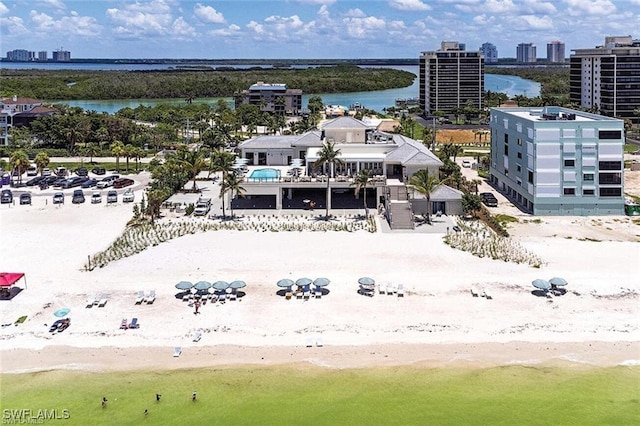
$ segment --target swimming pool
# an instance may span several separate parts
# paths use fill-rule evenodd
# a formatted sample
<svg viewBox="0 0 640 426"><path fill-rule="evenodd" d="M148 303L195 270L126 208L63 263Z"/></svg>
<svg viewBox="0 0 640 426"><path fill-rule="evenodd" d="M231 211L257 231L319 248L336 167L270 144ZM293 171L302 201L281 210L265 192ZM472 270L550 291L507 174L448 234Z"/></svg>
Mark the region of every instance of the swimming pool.
<svg viewBox="0 0 640 426"><path fill-rule="evenodd" d="M280 171L276 169L270 168L266 168L264 169L257 169L253 171L249 177L250 180L255 181L277 181L280 176Z"/></svg>

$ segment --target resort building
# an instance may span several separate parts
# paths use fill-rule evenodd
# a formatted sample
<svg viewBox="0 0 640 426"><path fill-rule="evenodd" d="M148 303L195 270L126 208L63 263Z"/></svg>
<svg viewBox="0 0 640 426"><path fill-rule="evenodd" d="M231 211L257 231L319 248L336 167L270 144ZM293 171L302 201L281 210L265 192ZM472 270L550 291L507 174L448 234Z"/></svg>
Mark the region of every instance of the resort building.
<svg viewBox="0 0 640 426"><path fill-rule="evenodd" d="M15 96L11 98L4 98L0 100L0 142L3 145L9 145L9 129L14 126L28 125L33 120L42 116L55 114L56 110L52 108L44 107L42 101L34 99Z"/></svg>
<svg viewBox="0 0 640 426"><path fill-rule="evenodd" d="M458 42L452 42L442 41L440 50L423 52L419 60L420 105L427 115L440 111L446 114L451 114L457 108L461 108L470 100L476 108L482 108L483 104L484 76L484 60L480 51L464 51Z"/></svg>
<svg viewBox="0 0 640 426"><path fill-rule="evenodd" d="M35 52L22 49L16 49L7 52L6 57L7 61L20 62L27 62L35 60Z"/></svg>
<svg viewBox="0 0 640 426"><path fill-rule="evenodd" d="M532 43L521 43L517 45L516 58L517 62L524 63L535 63L537 59L536 45Z"/></svg>
<svg viewBox="0 0 640 426"><path fill-rule="evenodd" d="M560 107L549 106L536 108L492 108L490 117L491 137L490 182L516 205L522 209L535 215L624 215L624 194L623 183L624 161L623 153L624 137L624 126L622 120Z"/></svg>
<svg viewBox="0 0 640 426"><path fill-rule="evenodd" d="M570 101L583 107L607 116L636 119L634 111L640 107L640 40L633 40L631 36L625 37L605 37L605 46L599 46L589 49L574 49L570 59Z"/></svg>
<svg viewBox="0 0 640 426"><path fill-rule="evenodd" d="M329 209L360 208L364 205L362 198L356 199L354 195L354 176L365 169L370 172L371 180L367 188L367 203L369 208L378 208L386 212L392 228L412 228L413 224L412 196L419 197L408 189L406 183L413 174L426 168L430 174L437 175L442 162L421 143L401 135L382 132L352 117L344 116L326 122L318 129L301 135L259 136L239 144L241 155L239 167L245 169L244 187L246 198L233 200L239 208L251 208L300 209L308 207L308 203L313 201L317 209L325 208L326 188L330 186ZM431 196L431 206L422 206L444 214L461 214L461 196L451 198L451 192L442 191L442 198ZM328 142L334 143L341 162L333 167L319 167L316 163L323 145Z"/></svg>
<svg viewBox="0 0 640 426"><path fill-rule="evenodd" d="M484 57L485 64L494 63L498 63L498 53L497 49L495 45L489 42L484 42L481 46L479 50Z"/></svg>
<svg viewBox="0 0 640 426"><path fill-rule="evenodd" d="M286 84L270 84L262 82L258 82L249 87L249 90L242 91L239 95L235 97L235 109L241 105L246 104L250 104L258 106L261 111L285 115L298 115L302 109L302 89L289 89Z"/></svg>
<svg viewBox="0 0 640 426"><path fill-rule="evenodd" d="M547 44L547 61L554 63L565 63L565 44L562 42L557 40Z"/></svg>
<svg viewBox="0 0 640 426"><path fill-rule="evenodd" d="M52 58L54 62L69 62L71 59L71 52L69 51L65 51L60 49L52 52Z"/></svg>

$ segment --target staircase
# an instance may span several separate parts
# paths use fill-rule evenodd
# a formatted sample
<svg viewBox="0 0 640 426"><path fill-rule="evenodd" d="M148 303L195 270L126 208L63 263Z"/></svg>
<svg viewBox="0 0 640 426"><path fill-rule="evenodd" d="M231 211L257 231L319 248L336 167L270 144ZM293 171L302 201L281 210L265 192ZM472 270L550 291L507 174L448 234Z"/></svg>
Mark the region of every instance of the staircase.
<svg viewBox="0 0 640 426"><path fill-rule="evenodd" d="M387 186L386 191L386 197L387 203L386 207L387 211L387 216L391 229L414 229L414 217L408 196L408 192L405 185L399 186Z"/></svg>

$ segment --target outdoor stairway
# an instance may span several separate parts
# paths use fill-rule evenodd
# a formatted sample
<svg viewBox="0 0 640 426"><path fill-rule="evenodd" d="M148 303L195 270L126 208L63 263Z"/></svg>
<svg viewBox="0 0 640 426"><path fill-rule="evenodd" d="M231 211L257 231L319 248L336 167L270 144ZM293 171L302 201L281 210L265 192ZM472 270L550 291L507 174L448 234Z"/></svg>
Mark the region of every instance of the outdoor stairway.
<svg viewBox="0 0 640 426"><path fill-rule="evenodd" d="M408 192L405 185L394 185L392 186L387 186L386 191L388 219L391 229L414 229L414 218L410 202L409 201Z"/></svg>

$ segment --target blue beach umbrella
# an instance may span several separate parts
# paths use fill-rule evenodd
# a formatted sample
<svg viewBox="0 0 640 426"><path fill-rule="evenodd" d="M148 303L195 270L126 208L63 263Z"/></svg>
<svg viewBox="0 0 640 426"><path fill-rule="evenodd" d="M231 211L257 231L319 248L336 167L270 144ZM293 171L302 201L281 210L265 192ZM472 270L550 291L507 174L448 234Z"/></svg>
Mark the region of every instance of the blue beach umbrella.
<svg viewBox="0 0 640 426"><path fill-rule="evenodd" d="M551 287L550 283L548 281L541 279L537 279L532 281L532 285L537 288L545 291L550 289Z"/></svg>
<svg viewBox="0 0 640 426"><path fill-rule="evenodd" d="M225 290L229 287L229 283L225 281L217 281L213 283L212 287L217 290Z"/></svg>
<svg viewBox="0 0 640 426"><path fill-rule="evenodd" d="M327 278L321 277L322 278L318 278L312 283L317 287L322 287L327 286L330 282L331 281Z"/></svg>
<svg viewBox="0 0 640 426"><path fill-rule="evenodd" d="M280 287L285 288L289 288L294 285L294 281L290 279L284 278L286 279L282 279L277 282L277 286Z"/></svg>
<svg viewBox="0 0 640 426"><path fill-rule="evenodd" d="M235 280L229 284L229 287L233 289L237 289L242 288L246 286L246 283L243 281L239 280Z"/></svg>
<svg viewBox="0 0 640 426"><path fill-rule="evenodd" d="M358 282L360 285L369 286L375 285L375 280L369 277L363 277L359 278Z"/></svg>
<svg viewBox="0 0 640 426"><path fill-rule="evenodd" d="M549 280L549 282L550 284L556 286L565 286L569 283L563 278L559 277L554 277Z"/></svg>
<svg viewBox="0 0 640 426"><path fill-rule="evenodd" d="M313 281L309 278L305 278L307 277L303 278L297 279L295 284L299 286L306 286L310 285Z"/></svg>
<svg viewBox="0 0 640 426"><path fill-rule="evenodd" d="M70 310L69 308L64 308L60 309L55 312L54 311L54 316L61 318L62 317L66 317Z"/></svg>
<svg viewBox="0 0 640 426"><path fill-rule="evenodd" d="M193 284L191 282L187 281L181 281L175 285L176 288L182 290L188 290L192 288L193 286Z"/></svg>
<svg viewBox="0 0 640 426"><path fill-rule="evenodd" d="M203 291L207 290L211 287L211 283L207 281L199 281L193 286L196 290L200 290Z"/></svg>

